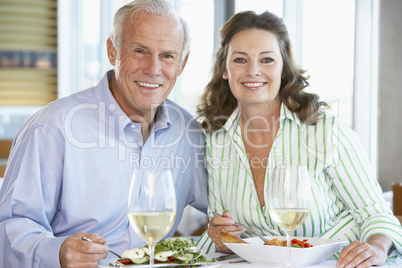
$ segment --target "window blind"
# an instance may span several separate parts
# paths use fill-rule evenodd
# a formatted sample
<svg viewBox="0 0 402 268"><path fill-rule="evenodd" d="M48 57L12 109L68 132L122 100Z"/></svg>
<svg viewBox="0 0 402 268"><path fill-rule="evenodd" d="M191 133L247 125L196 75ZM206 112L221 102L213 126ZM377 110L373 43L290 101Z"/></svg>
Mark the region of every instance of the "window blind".
<svg viewBox="0 0 402 268"><path fill-rule="evenodd" d="M29 105L38 106L45 105L49 102L57 98L57 0L0 0L0 105Z"/></svg>

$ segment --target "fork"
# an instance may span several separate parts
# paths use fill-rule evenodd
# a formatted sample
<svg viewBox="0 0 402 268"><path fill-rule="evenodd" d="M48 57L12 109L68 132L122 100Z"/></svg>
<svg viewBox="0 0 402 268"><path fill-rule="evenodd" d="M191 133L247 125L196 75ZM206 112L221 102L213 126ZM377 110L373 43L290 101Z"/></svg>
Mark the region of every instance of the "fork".
<svg viewBox="0 0 402 268"><path fill-rule="evenodd" d="M240 227L246 228L245 229L259 237L262 241L266 242L269 241L269 240L263 237L256 232L252 229L246 225L239 223L234 221L233 225ZM219 217L224 217L218 213L214 211L213 210L213 215Z"/></svg>
<svg viewBox="0 0 402 268"><path fill-rule="evenodd" d="M120 260L121 258L121 256L113 251L114 250L109 249L109 252L113 254L119 258ZM94 242L90 239L84 236L82 236L81 239L86 241L91 242L93 243Z"/></svg>

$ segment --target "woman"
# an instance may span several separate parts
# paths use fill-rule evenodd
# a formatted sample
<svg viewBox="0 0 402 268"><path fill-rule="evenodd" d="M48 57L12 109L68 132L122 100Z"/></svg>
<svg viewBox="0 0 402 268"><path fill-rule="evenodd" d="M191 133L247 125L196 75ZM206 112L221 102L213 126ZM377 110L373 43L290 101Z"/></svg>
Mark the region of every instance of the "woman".
<svg viewBox="0 0 402 268"><path fill-rule="evenodd" d="M219 230L222 228L234 235L252 236L242 229L233 225L233 220L246 224L263 235L285 234L270 218L266 205L268 184L272 174L269 169L279 163L290 165L307 165L311 180L313 201L309 218L293 233L298 236L349 240L351 244L333 256L338 259L336 267L365 267L392 262L402 263L402 228L382 196L382 191L376 180L356 134L338 118L330 114L325 103L319 101L319 96L303 91L308 85L306 73L297 66L293 58L288 32L282 20L268 11L258 15L253 12L244 12L234 15L221 29L221 45L214 68L213 78L207 86L198 110L202 125L207 133L210 201L209 210L223 213L223 217L213 217L210 222L209 229L199 240L198 245L208 252L212 250L230 252L219 239Z"/></svg>

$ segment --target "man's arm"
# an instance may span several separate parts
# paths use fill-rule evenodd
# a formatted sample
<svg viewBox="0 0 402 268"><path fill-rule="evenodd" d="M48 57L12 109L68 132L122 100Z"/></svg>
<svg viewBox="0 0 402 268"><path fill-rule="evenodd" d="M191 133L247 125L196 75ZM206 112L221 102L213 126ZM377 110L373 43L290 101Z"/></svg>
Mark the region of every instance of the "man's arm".
<svg viewBox="0 0 402 268"><path fill-rule="evenodd" d="M17 137L11 150L4 181L3 195L0 200L0 219L2 223L0 227L1 241L4 251L3 261L7 263L6 267L15 267L44 266L47 259L49 264L58 261L58 251L64 238L54 238L50 223L57 208L60 185L57 181L56 176L60 177L62 162L60 155L62 148L57 140L51 137L50 132L45 134L46 130L40 126L33 125L23 129ZM46 181L50 176L54 179Z"/></svg>

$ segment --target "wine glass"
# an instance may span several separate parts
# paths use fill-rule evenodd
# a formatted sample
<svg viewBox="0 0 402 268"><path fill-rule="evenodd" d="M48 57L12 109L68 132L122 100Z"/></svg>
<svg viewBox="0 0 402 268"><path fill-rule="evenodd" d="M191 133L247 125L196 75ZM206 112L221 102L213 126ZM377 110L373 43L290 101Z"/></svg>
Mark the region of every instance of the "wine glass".
<svg viewBox="0 0 402 268"><path fill-rule="evenodd" d="M287 259L286 266L291 268L291 240L292 232L302 224L310 213L310 206L311 192L309 175L306 166L298 165L300 166L275 166L272 178L269 183L268 192L268 209L271 219L282 229L286 232L287 240Z"/></svg>
<svg viewBox="0 0 402 268"><path fill-rule="evenodd" d="M128 215L130 224L136 233L149 245L150 267L152 268L154 264L154 252L156 243L162 239L172 228L176 215L176 201L175 190L170 170L159 169L155 170L145 169L139 169L135 170L132 179L128 204Z"/></svg>

